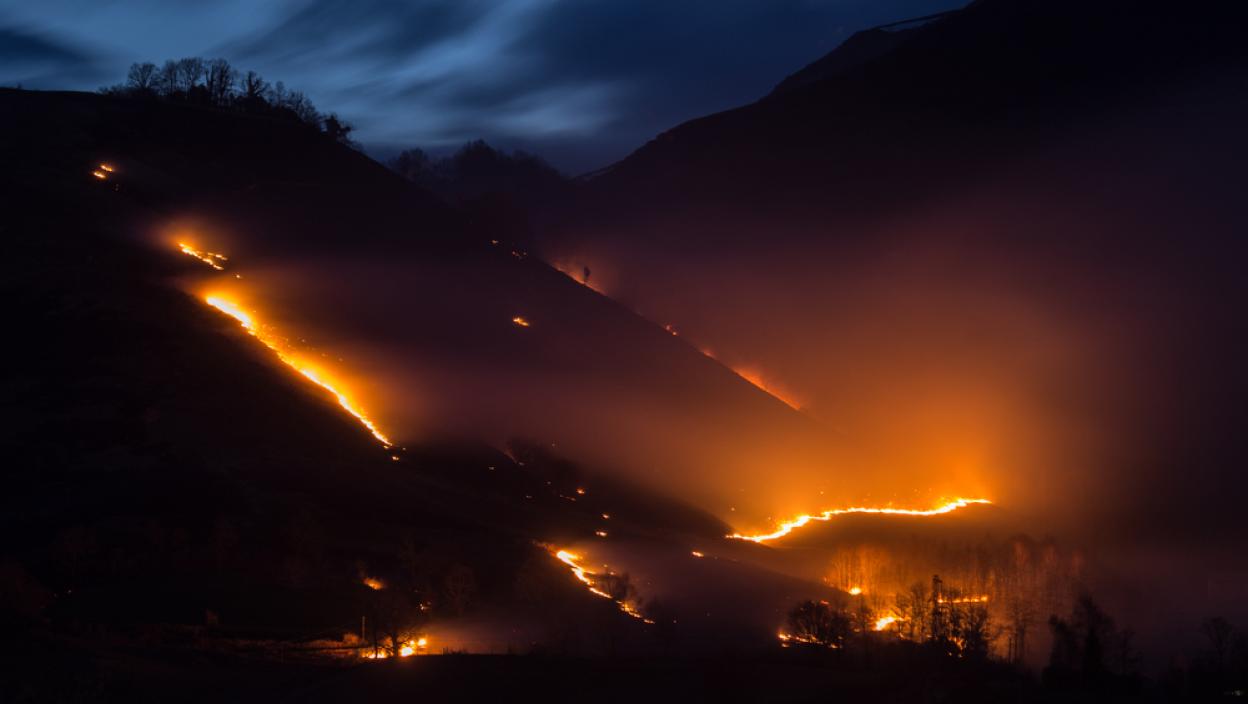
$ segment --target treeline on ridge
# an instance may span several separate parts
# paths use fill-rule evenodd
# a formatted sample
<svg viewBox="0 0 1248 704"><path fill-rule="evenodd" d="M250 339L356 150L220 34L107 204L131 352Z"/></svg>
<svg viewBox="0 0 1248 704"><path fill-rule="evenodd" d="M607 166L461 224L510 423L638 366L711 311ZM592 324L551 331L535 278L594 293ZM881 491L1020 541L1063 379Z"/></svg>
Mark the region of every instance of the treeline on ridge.
<svg viewBox="0 0 1248 704"><path fill-rule="evenodd" d="M288 89L281 80L272 84L253 70L239 71L223 58L206 59L199 57L187 57L176 60L170 59L160 65L150 62L136 62L130 66L125 82L101 88L101 92L108 95L186 103L286 119L317 128L336 141L355 147L350 138L353 126L333 113L322 114L302 91Z"/></svg>

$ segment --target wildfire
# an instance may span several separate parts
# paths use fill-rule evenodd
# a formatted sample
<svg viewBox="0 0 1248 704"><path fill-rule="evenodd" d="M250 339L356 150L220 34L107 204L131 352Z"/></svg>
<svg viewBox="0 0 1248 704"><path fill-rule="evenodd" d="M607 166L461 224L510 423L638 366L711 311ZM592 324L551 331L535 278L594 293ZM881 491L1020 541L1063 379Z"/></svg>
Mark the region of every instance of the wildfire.
<svg viewBox="0 0 1248 704"><path fill-rule="evenodd" d="M370 577L363 579L363 584L374 591L380 590L384 588L384 583L375 578Z"/></svg>
<svg viewBox="0 0 1248 704"><path fill-rule="evenodd" d="M976 596L959 597L947 599L938 597L937 602L941 604L966 604L987 603L990 598L986 595L980 595Z"/></svg>
<svg viewBox="0 0 1248 704"><path fill-rule="evenodd" d="M857 586L853 586L848 589L848 593L855 596L861 595L863 592L862 588Z"/></svg>
<svg viewBox="0 0 1248 704"><path fill-rule="evenodd" d="M513 325L514 324L517 326L527 328L531 326L531 324L525 317L521 316L516 316L512 318Z"/></svg>
<svg viewBox="0 0 1248 704"><path fill-rule="evenodd" d="M100 170L92 170L91 175L100 180L103 180L107 178L107 174Z"/></svg>
<svg viewBox="0 0 1248 704"><path fill-rule="evenodd" d="M874 627L874 631L883 631L899 620L893 616L885 616L876 620Z"/></svg>
<svg viewBox="0 0 1248 704"><path fill-rule="evenodd" d="M237 304L217 295L205 296L206 303L237 320L244 329L275 353L282 362L294 369L309 380L334 396L341 407L358 421L386 448L392 447L393 443L344 393L339 390L318 371L294 357L280 340L264 332L256 323L253 317Z"/></svg>
<svg viewBox="0 0 1248 704"><path fill-rule="evenodd" d="M426 651L428 646L428 641L427 637L411 638L403 643L399 646L399 657L404 658L419 654ZM363 656L367 659L386 659L390 656L389 652L382 650L375 650Z"/></svg>
<svg viewBox="0 0 1248 704"><path fill-rule="evenodd" d="M598 587L594 579L595 575L579 564L581 556L563 549L551 552L555 557L569 567L575 577L585 585L591 593L614 602L623 613L649 624L653 625L654 621L646 618L631 604L623 600L616 599L609 593Z"/></svg>
<svg viewBox="0 0 1248 704"><path fill-rule="evenodd" d="M185 254L201 261L216 270L223 271L225 262L229 259L224 255L206 251L201 251L185 243L178 243L178 247L181 252Z"/></svg>
<svg viewBox="0 0 1248 704"><path fill-rule="evenodd" d="M759 535L745 535L737 532L726 537L760 543L778 539L786 536L794 530L803 527L813 521L828 521L836 516L850 514L881 514L915 516L934 516L947 514L973 504L991 504L991 500L959 498L931 509L909 509L866 507L856 507L826 510L816 515L804 514L783 523L773 532Z"/></svg>

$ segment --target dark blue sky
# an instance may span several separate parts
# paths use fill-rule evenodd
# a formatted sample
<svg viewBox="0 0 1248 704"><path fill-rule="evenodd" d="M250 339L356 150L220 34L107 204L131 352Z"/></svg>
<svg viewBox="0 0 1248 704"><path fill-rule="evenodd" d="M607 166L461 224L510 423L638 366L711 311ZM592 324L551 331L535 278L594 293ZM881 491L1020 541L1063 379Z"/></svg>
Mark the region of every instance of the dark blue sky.
<svg viewBox="0 0 1248 704"><path fill-rule="evenodd" d="M322 111L335 111L357 125L357 138L375 155L385 156L407 146L419 146L437 152L480 136L499 146L529 148L568 172L588 171L618 159L664 129L688 119L753 101L786 75L826 53L859 28L959 6L957 0L433 0L49 0L0 0L0 85L89 90L122 80L130 62L196 55L225 58L307 93Z"/></svg>

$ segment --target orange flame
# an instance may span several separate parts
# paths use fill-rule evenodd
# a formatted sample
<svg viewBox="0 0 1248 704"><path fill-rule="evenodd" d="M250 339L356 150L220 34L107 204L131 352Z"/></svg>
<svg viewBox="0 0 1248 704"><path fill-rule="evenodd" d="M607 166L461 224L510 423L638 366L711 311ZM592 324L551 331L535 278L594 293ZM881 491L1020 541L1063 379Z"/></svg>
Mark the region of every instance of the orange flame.
<svg viewBox="0 0 1248 704"><path fill-rule="evenodd" d="M576 578L584 584L591 593L613 601L623 613L649 624L654 624L653 620L647 618L637 610L635 606L622 600L616 600L608 593L597 587L593 574L579 564L580 556L567 550L552 550L552 554L560 561L569 567Z"/></svg>
<svg viewBox="0 0 1248 704"><path fill-rule="evenodd" d="M228 257L221 254L205 251L201 251L187 244L179 242L177 246L181 252L198 260L219 271L224 271L224 263L228 261Z"/></svg>
<svg viewBox="0 0 1248 704"><path fill-rule="evenodd" d="M238 321L243 328L276 354L281 361L297 371L306 378L334 396L340 406L364 426L385 448L393 447L391 440L379 430L375 423L364 414L343 392L339 390L318 371L298 360L289 353L278 339L265 333L256 323L253 317L237 304L218 295L205 296L206 303Z"/></svg>
<svg viewBox="0 0 1248 704"><path fill-rule="evenodd" d="M517 316L512 318L512 323L518 326L527 328L531 326L531 324L525 317L521 316Z"/></svg>
<svg viewBox="0 0 1248 704"><path fill-rule="evenodd" d="M914 516L934 516L947 514L973 504L991 504L991 500L959 498L931 509L922 510L910 509L863 507L856 507L826 510L816 515L804 514L783 523L773 532L757 535L748 535L737 533L725 536L732 539L746 540L758 543L779 539L790 534L793 530L803 527L813 521L828 521L835 516L850 514L880 514Z"/></svg>

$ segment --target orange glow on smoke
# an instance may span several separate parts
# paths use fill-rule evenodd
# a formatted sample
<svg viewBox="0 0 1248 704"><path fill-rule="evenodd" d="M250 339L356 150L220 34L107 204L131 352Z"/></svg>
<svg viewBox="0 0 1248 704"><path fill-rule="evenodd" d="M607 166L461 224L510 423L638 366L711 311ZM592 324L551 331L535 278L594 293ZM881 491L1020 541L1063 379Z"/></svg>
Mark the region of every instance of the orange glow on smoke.
<svg viewBox="0 0 1248 704"><path fill-rule="evenodd" d="M363 580L363 584L369 588L376 591L380 590L384 588L384 584L379 580L375 578L370 577Z"/></svg>
<svg viewBox="0 0 1248 704"><path fill-rule="evenodd" d="M876 620L874 627L874 631L883 631L893 624L897 622L897 618L893 616L885 616Z"/></svg>
<svg viewBox="0 0 1248 704"><path fill-rule="evenodd" d="M781 523L775 531L769 533L756 535L745 535L737 532L726 537L733 539L745 540L760 543L778 539L788 535L794 530L805 526L813 521L828 521L835 516L850 514L879 514L913 516L935 516L947 514L973 504L991 504L991 500L958 498L934 508L921 510L911 509L856 507L826 510L817 515L803 514L791 520Z"/></svg>
<svg viewBox="0 0 1248 704"><path fill-rule="evenodd" d="M777 389L774 384L768 384L760 373L755 370L729 367L735 374L759 389L795 410L801 410L801 405L790 395Z"/></svg>
<svg viewBox="0 0 1248 704"><path fill-rule="evenodd" d="M341 408L354 417L386 448L390 448L393 444L390 439L379 430L375 423L360 410L345 393L338 388L340 384L330 380L325 373L295 356L278 337L266 333L264 329L256 323L255 318L236 303L218 294L205 296L205 302L239 322L241 326L277 355L280 360L312 382L334 396Z"/></svg>

